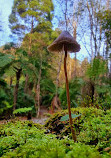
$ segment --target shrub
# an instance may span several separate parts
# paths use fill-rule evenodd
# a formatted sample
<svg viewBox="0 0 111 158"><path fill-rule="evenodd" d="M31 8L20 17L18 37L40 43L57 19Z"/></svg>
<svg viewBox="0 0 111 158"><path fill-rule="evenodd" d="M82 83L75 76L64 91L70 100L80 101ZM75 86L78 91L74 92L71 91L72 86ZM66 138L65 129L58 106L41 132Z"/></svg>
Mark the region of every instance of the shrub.
<svg viewBox="0 0 111 158"><path fill-rule="evenodd" d="M69 82L69 90L70 94L71 106L73 107L77 107L78 105L77 104L77 100L79 96L80 98L81 85L83 84L83 80L80 78L75 78L75 79ZM61 88L59 92L59 96L61 103L62 106L65 110L67 103L66 90L65 86L62 90Z"/></svg>

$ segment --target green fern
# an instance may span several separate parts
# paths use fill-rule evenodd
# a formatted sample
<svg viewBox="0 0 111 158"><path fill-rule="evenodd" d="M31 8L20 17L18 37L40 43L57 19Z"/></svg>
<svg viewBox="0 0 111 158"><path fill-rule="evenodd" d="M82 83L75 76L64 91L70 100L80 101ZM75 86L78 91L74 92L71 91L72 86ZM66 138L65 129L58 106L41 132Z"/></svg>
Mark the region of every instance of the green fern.
<svg viewBox="0 0 111 158"><path fill-rule="evenodd" d="M29 108L25 107L24 108L20 108L13 111L13 114L18 114L27 113L33 110L32 109L30 106Z"/></svg>
<svg viewBox="0 0 111 158"><path fill-rule="evenodd" d="M7 65L8 65L13 62L13 60L16 58L14 56L7 54L0 53L0 69L6 66Z"/></svg>

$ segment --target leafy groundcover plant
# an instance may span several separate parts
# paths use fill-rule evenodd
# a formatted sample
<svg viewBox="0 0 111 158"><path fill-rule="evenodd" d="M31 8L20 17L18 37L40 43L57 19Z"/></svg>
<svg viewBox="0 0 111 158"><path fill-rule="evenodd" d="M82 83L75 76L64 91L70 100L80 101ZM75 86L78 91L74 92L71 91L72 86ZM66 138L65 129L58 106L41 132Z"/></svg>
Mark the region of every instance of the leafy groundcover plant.
<svg viewBox="0 0 111 158"><path fill-rule="evenodd" d="M107 110L104 114L104 111L98 109L92 108L74 108L76 109L72 109L72 113L76 115L78 115L78 117L73 119L74 127L76 130L77 137L77 141L75 144L71 138L70 140L71 134L68 122L68 120L64 121L61 121L62 116L66 116L64 115L67 114L67 110L62 111L53 115L46 123L45 126L44 126L37 124L32 123L34 122L28 121L17 121L9 122L6 124L1 124L0 127L0 157L5 158L14 158L18 157L23 158L110 158L111 156L111 145L110 147L111 139L111 110Z"/></svg>
<svg viewBox="0 0 111 158"><path fill-rule="evenodd" d="M45 130L44 131L43 127L37 124L33 124L32 122L20 122L16 121L18 122L10 122L4 125L0 125L0 156L3 158L14 158L18 157L23 158L100 158L102 157L96 149L92 148L88 145L83 144L79 143L74 143L73 140L71 140L67 138L61 140L57 139L55 135L49 134L48 135L44 134Z"/></svg>
<svg viewBox="0 0 111 158"><path fill-rule="evenodd" d="M73 120L73 124L76 131L77 139L78 142L86 145L90 145L91 147L95 147L101 154L105 154L106 149L110 149L108 151L109 157L111 157L111 110L104 111L96 108L91 107L89 108L72 108L71 110L73 114L72 113L72 118L74 114L79 117L75 117ZM52 133L57 135L57 137L61 139L67 136L70 138L71 138L70 129L69 124L67 119L65 119L67 115L67 110L63 110L63 111L56 113L48 120L47 121L45 125L47 129L47 133Z"/></svg>

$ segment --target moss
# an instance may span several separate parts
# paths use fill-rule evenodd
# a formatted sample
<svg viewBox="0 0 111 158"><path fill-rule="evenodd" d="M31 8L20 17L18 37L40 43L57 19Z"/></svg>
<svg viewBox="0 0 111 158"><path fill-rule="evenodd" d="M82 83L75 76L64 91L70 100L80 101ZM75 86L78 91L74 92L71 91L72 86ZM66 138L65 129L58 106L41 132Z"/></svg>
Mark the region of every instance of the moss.
<svg viewBox="0 0 111 158"><path fill-rule="evenodd" d="M73 119L73 122L74 128L76 132L77 137L77 141L85 144L97 146L98 150L104 151L102 150L110 145L111 135L111 114L110 112L111 110L106 111L106 113L104 116L104 111L96 108L91 107L89 108L73 108L71 109L72 113L76 114L76 115L80 114L82 115L78 118ZM46 123L45 126L47 129L47 133L52 133L56 134L58 138L64 138L64 136L69 136L67 137L71 138L71 133L69 123L69 121L60 121L61 117L68 113L67 110L63 110L63 111L57 113L52 116L51 117Z"/></svg>
<svg viewBox="0 0 111 158"><path fill-rule="evenodd" d="M79 143L75 143L71 140L66 137L65 139L59 140L53 135L49 134L49 135L44 134L44 131L39 129L35 127L35 124L31 124L31 122L20 122L21 121L13 123L11 121L10 123L0 126L1 130L4 130L5 135L3 134L1 135L0 140L0 156L4 158L14 158L18 157L23 158L27 157L30 158L58 158L83 158L93 158L91 157L97 158L101 158L101 156L97 150L93 148L88 145L83 144ZM31 125L33 126L29 126L29 123Z"/></svg>

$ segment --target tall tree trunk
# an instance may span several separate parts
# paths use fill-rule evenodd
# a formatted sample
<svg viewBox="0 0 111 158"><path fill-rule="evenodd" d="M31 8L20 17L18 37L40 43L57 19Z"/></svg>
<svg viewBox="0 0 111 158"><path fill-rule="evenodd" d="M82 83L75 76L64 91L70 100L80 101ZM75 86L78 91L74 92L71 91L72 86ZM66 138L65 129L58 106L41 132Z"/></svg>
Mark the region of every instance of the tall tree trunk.
<svg viewBox="0 0 111 158"><path fill-rule="evenodd" d="M24 93L27 94L28 94L29 84L28 83L29 79L29 75L27 73L25 77L25 82ZM29 59L31 57L32 53L31 53L32 39L30 35L29 37L29 42L28 49L28 53ZM33 16L32 18L32 22L31 29L31 33L33 30ZM26 99L26 98L25 96L24 99L24 103Z"/></svg>
<svg viewBox="0 0 111 158"><path fill-rule="evenodd" d="M111 55L110 53L110 58L109 63L110 67L109 68L109 77L111 80Z"/></svg>
<svg viewBox="0 0 111 158"><path fill-rule="evenodd" d="M20 78L22 69L19 69L15 67L16 71L16 84L14 90L14 97L13 110L13 112L16 108L17 101L18 91Z"/></svg>
<svg viewBox="0 0 111 158"><path fill-rule="evenodd" d="M69 67L69 77L71 80L72 76L72 60L70 58Z"/></svg>
<svg viewBox="0 0 111 158"><path fill-rule="evenodd" d="M110 4L110 0L107 0L106 4L107 8L108 11Z"/></svg>
<svg viewBox="0 0 111 158"><path fill-rule="evenodd" d="M35 99L35 105L36 113L36 117L39 118L40 116L40 83L41 75L41 71L40 69L39 75L38 82L36 86L35 93L36 94Z"/></svg>
<svg viewBox="0 0 111 158"><path fill-rule="evenodd" d="M77 74L76 73L77 65L76 67L77 62L76 53L75 54L75 63L74 72L74 76L75 78Z"/></svg>
<svg viewBox="0 0 111 158"><path fill-rule="evenodd" d="M41 60L40 64L40 68L39 72L38 81L36 87L36 94L35 101L36 115L38 117L40 117L40 82L41 78L42 66L42 56L41 54L41 59L39 60Z"/></svg>
<svg viewBox="0 0 111 158"><path fill-rule="evenodd" d="M41 117L40 116L40 80L41 76L38 80L37 89L37 94L38 106L37 118Z"/></svg>
<svg viewBox="0 0 111 158"><path fill-rule="evenodd" d="M91 98L93 104L94 102L94 98L95 88L94 84L90 79L91 87Z"/></svg>
<svg viewBox="0 0 111 158"><path fill-rule="evenodd" d="M66 26L66 32L68 28L68 24L67 13L67 7L68 3L67 0L65 0L65 14L64 12L65 16L65 20Z"/></svg>
<svg viewBox="0 0 111 158"><path fill-rule="evenodd" d="M92 103L94 103L94 85L92 85Z"/></svg>
<svg viewBox="0 0 111 158"><path fill-rule="evenodd" d="M38 106L38 99L37 96L38 96L37 92L38 94L37 89L37 84L35 84L35 104L36 116L37 118L37 113L38 109L37 104Z"/></svg>
<svg viewBox="0 0 111 158"><path fill-rule="evenodd" d="M73 23L73 35L76 41L77 28L77 25L75 21ZM76 67L77 61L77 56L76 55L77 55L75 51L75 59L74 62L75 60L74 69L74 76L75 78L77 74L76 73L77 65ZM74 16L73 19L74 21Z"/></svg>
<svg viewBox="0 0 111 158"><path fill-rule="evenodd" d="M58 98L58 93L59 81L59 76L61 68L62 58L62 54L61 52L61 57L59 62L58 65L59 65L58 68L56 81L56 103L58 104L58 100L57 102ZM59 105L57 105L58 106L59 108Z"/></svg>
<svg viewBox="0 0 111 158"><path fill-rule="evenodd" d="M27 93L28 89L28 82L29 78L27 73L25 77L25 82L24 93Z"/></svg>

